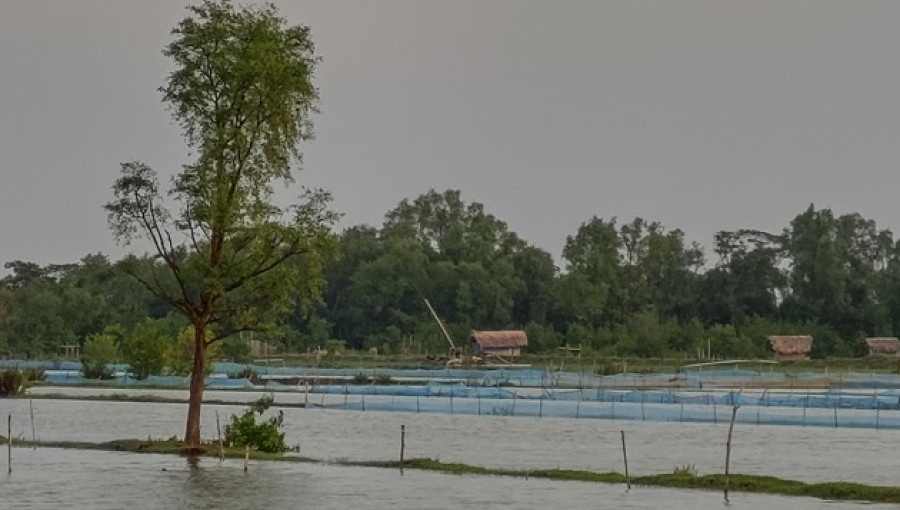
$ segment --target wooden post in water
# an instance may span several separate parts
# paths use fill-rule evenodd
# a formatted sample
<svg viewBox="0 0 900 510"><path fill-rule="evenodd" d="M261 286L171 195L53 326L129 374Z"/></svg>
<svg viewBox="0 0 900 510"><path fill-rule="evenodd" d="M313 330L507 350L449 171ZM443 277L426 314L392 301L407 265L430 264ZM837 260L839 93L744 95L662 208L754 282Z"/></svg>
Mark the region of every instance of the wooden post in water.
<svg viewBox="0 0 900 510"><path fill-rule="evenodd" d="M731 446L733 430L737 412L740 406L734 405L732 411L732 415L727 438L726 447L725 472L725 478L724 497L726 502L729 502L728 492L729 488L729 483Z"/></svg>
<svg viewBox="0 0 900 510"><path fill-rule="evenodd" d="M626 445L625 434L624 430L620 430L621 435L623 454L625 473L625 477L628 491L631 489L629 472L627 458L627 450Z"/></svg>
<svg viewBox="0 0 900 510"><path fill-rule="evenodd" d="M249 445L245 445L245 454L243 470L246 472L248 471L249 457L249 451L250 453Z"/></svg>
<svg viewBox="0 0 900 510"><path fill-rule="evenodd" d="M405 446L405 424L401 424L401 431L400 454L400 464L402 468L404 462Z"/></svg>
<svg viewBox="0 0 900 510"><path fill-rule="evenodd" d="M834 427L837 428L838 426L838 416L837 411L838 407L836 404L834 407Z"/></svg>
<svg viewBox="0 0 900 510"><path fill-rule="evenodd" d="M33 448L36 452L36 438L35 427L33 407L33 399L29 399L29 403L31 423L32 436Z"/></svg>
<svg viewBox="0 0 900 510"><path fill-rule="evenodd" d="M11 466L12 452L12 446L13 440L11 430L11 413L8 416L8 435L7 439L8 443L8 475L12 470Z"/></svg>
<svg viewBox="0 0 900 510"><path fill-rule="evenodd" d="M218 441L219 447L219 460L222 461L225 459L224 452L223 440L221 432L220 421L218 410L216 410L217 434Z"/></svg>

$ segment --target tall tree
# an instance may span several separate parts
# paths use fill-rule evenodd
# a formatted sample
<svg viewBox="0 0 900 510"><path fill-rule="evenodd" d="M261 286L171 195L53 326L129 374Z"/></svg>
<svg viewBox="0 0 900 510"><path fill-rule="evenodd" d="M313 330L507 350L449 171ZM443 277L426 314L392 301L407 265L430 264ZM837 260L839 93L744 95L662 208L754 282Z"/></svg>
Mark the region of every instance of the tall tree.
<svg viewBox="0 0 900 510"><path fill-rule="evenodd" d="M319 95L311 80L317 60L307 26L290 26L271 4L260 7L237 7L226 1L207 1L188 8L189 14L173 30L174 39L162 52L173 60L174 70L160 91L196 157L177 174L167 195L180 209L169 212L155 172L146 164L134 160L121 165L122 174L113 186L114 200L106 205L111 229L119 240L127 244L135 236L150 240L161 264L125 266L128 271L154 294L185 316L193 327L193 356L185 440L187 448L198 448L200 441L200 415L208 350L213 343L236 332L265 329L282 313L290 310L299 291L319 292L322 260L334 247L330 229L337 216L328 209L329 195L320 191L306 191L299 203L283 209L273 201L274 182L292 182L291 163L300 160L299 143L311 137L311 117ZM299 270L284 263L299 258L305 259Z"/></svg>

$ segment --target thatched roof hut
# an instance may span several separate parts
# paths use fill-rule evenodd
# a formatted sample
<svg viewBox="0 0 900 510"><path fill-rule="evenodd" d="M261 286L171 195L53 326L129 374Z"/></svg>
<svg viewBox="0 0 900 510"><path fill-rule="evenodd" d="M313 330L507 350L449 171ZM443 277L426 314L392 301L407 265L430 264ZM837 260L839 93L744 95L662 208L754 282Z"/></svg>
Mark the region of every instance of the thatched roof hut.
<svg viewBox="0 0 900 510"><path fill-rule="evenodd" d="M791 336L769 336L768 339L770 347L774 351L776 360L789 361L808 360L812 345L813 340L812 336L806 335L795 335Z"/></svg>
<svg viewBox="0 0 900 510"><path fill-rule="evenodd" d="M869 337L865 340L869 350L869 355L896 355L900 354L900 340L896 337Z"/></svg>
<svg viewBox="0 0 900 510"><path fill-rule="evenodd" d="M502 330L498 331L471 331L470 340L474 345L475 354L494 354L504 356L518 356L523 348L527 347L528 343L527 336L525 331L517 330Z"/></svg>

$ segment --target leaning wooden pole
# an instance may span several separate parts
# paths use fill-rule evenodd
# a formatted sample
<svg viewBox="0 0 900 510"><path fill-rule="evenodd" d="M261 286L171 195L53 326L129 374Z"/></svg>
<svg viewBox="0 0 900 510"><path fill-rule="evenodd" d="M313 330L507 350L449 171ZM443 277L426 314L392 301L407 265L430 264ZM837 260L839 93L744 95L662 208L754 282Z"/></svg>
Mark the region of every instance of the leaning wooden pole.
<svg viewBox="0 0 900 510"><path fill-rule="evenodd" d="M8 416L8 434L7 438L8 448L8 474L10 474L12 470L11 464L12 460L12 445L13 441L11 429L11 413Z"/></svg>
<svg viewBox="0 0 900 510"><path fill-rule="evenodd" d="M732 411L732 415L727 438L726 447L725 472L725 476L724 497L726 502L729 502L729 498L728 494L730 481L729 477L730 473L730 462L732 438L733 430L737 412L740 406L734 405Z"/></svg>
<svg viewBox="0 0 900 510"><path fill-rule="evenodd" d="M216 414L217 434L219 449L219 460L223 462L225 458L223 440L221 431L220 420L218 410L216 410Z"/></svg>
<svg viewBox="0 0 900 510"><path fill-rule="evenodd" d="M627 488L629 490L631 489L629 471L628 467L626 443L624 430L621 431L621 436L623 455L624 462L625 476Z"/></svg>
<svg viewBox="0 0 900 510"><path fill-rule="evenodd" d="M37 443L36 442L35 423L34 419L33 404L33 399L29 399L30 416L31 422L32 437L33 449L36 450Z"/></svg>
<svg viewBox="0 0 900 510"><path fill-rule="evenodd" d="M405 448L405 424L401 424L400 450L400 464L402 468L404 462Z"/></svg>

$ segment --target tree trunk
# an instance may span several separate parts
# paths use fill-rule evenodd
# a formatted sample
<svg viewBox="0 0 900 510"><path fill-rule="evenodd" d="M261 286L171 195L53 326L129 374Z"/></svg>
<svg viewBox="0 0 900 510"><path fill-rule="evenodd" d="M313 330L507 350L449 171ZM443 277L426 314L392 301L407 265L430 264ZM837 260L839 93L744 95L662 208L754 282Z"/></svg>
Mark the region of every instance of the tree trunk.
<svg viewBox="0 0 900 510"><path fill-rule="evenodd" d="M200 424L201 408L205 383L206 353L206 343L205 324L195 324L195 344L193 364L190 380L189 393L189 404L185 436L185 446L191 449L200 447Z"/></svg>

